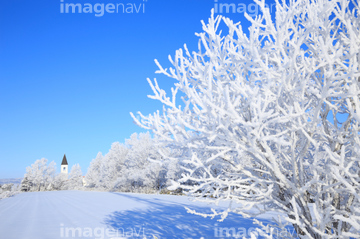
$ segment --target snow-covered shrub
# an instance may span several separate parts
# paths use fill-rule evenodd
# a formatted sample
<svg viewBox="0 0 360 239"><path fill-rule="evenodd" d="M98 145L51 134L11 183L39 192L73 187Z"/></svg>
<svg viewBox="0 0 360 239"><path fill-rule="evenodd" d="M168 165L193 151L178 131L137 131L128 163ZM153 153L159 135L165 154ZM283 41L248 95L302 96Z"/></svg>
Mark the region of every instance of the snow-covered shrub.
<svg viewBox="0 0 360 239"><path fill-rule="evenodd" d="M1 191L0 189L0 200L6 198L8 198L20 193L19 191Z"/></svg>
<svg viewBox="0 0 360 239"><path fill-rule="evenodd" d="M5 184L1 185L1 187L0 188L4 191L11 191L11 190L14 185L13 183L8 183L10 184Z"/></svg>
<svg viewBox="0 0 360 239"><path fill-rule="evenodd" d="M20 193L20 186L19 184L15 184L9 183L11 184L5 184L0 186L0 200L6 198L11 197L15 195Z"/></svg>
<svg viewBox="0 0 360 239"><path fill-rule="evenodd" d="M229 211L249 216L253 216L246 209L272 210L286 214L286 220L294 226L300 238L358 238L360 231L360 36L359 6L357 1L339 0L304 0L276 2L276 14L273 20L264 0L255 1L263 13L254 19L245 15L251 23L248 36L242 31L241 24L224 17L212 15L208 24L203 23L203 33L199 33L199 51L190 53L186 46L177 51L174 59L170 58L173 68L165 69L156 61L159 67L158 72L177 80L169 96L160 88L156 80L148 81L154 93L150 98L160 101L164 106L164 111L147 116L140 114L141 120L132 115L133 119L142 127L151 131L170 147L183 150L184 154L179 155L179 161L186 171L175 185L200 200L217 202L223 199L241 203L242 207L231 207L224 212L214 212L214 216L221 214L224 219ZM227 27L228 31L225 35L218 30L219 25ZM180 93L182 104L178 102Z"/></svg>

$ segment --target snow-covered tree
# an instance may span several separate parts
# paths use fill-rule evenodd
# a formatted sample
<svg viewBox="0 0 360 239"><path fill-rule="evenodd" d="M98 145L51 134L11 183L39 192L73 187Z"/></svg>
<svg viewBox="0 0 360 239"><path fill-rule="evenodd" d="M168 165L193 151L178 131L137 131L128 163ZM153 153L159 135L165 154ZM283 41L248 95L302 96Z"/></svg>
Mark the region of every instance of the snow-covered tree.
<svg viewBox="0 0 360 239"><path fill-rule="evenodd" d="M62 189L69 190L78 190L82 188L83 186L83 178L81 168L79 164L74 164L76 165L73 165L70 172L68 176L66 174L66 179L63 184ZM61 176L61 173L60 174Z"/></svg>
<svg viewBox="0 0 360 239"><path fill-rule="evenodd" d="M241 207L230 207L224 212L214 212L214 216L221 214L224 219L229 211L252 216L247 209L271 210L287 214L286 220L294 226L300 238L335 238L358 237L360 232L360 66L360 33L359 6L356 1L340 0L304 0L276 2L276 11L274 21L264 0L255 1L263 13L254 19L244 14L251 23L248 36L242 31L241 24L224 17L212 15L208 24L203 23L203 33L199 33L199 51L190 53L186 46L177 51L174 59L170 58L173 68L165 69L156 61L160 73L177 80L169 96L160 88L156 80L148 81L154 93L150 98L160 101L164 106L163 111L147 116L140 114L141 121L132 114L133 119L144 128L150 130L171 148L183 150L178 159L186 171L173 187L179 187L201 200L217 202L223 200L241 203ZM229 28L226 35L219 31L219 27Z"/></svg>
<svg viewBox="0 0 360 239"><path fill-rule="evenodd" d="M23 180L22 179L20 186L21 184L21 191L24 192L30 191L30 189L32 185L32 184L28 179L27 177L24 177Z"/></svg>
<svg viewBox="0 0 360 239"><path fill-rule="evenodd" d="M48 160L44 158L37 160L31 166L26 168L26 172L24 176L24 178L22 182L22 187L25 192L25 188L29 191L39 191L48 190L49 187L51 187L52 182L54 178L56 170L55 167L56 163L52 161L48 165Z"/></svg>
<svg viewBox="0 0 360 239"><path fill-rule="evenodd" d="M68 175L63 173L58 173L60 174L55 175L54 179L49 190L65 190L67 189L67 185Z"/></svg>
<svg viewBox="0 0 360 239"><path fill-rule="evenodd" d="M100 178L98 186L99 186L105 189L107 188L109 189L113 189L114 187L114 183L117 179L119 176L119 174L122 174L124 170L126 156L128 152L128 148L124 145L119 143L120 142L116 142L111 145L111 148L107 154L105 155L100 168Z"/></svg>
<svg viewBox="0 0 360 239"><path fill-rule="evenodd" d="M161 180L159 177L161 177L161 165L156 161L164 161L160 154L158 152L158 147L156 140L151 138L150 133L133 133L130 138L131 139L126 140L126 146L130 149L125 161L127 171L123 178L127 181L127 184L130 188L127 190L133 191L137 188L159 189L158 187Z"/></svg>
<svg viewBox="0 0 360 239"><path fill-rule="evenodd" d="M102 163L103 157L102 153L100 152L99 152L96 157L96 158L91 161L90 166L85 177L86 184L88 188L93 188L98 184L100 176L100 167Z"/></svg>
<svg viewBox="0 0 360 239"><path fill-rule="evenodd" d="M169 162L165 158L169 154L168 150L163 150L163 154L159 153L160 146L155 139L151 138L150 133L142 133L140 134L134 133L126 141L124 145L117 142L112 144L111 149L104 156L99 152L97 156L91 163L85 178L86 188L95 188L99 190L111 190L133 192L148 192L160 190L168 184L167 174L174 178L179 175L174 171L180 169L172 164L168 171Z"/></svg>
<svg viewBox="0 0 360 239"><path fill-rule="evenodd" d="M118 178L123 169L125 160L128 150L125 145L118 143L120 142L116 142L111 145L111 149L104 157L100 151L97 156L91 163L85 178L86 183L88 188L94 188L106 190L113 189L115 182Z"/></svg>

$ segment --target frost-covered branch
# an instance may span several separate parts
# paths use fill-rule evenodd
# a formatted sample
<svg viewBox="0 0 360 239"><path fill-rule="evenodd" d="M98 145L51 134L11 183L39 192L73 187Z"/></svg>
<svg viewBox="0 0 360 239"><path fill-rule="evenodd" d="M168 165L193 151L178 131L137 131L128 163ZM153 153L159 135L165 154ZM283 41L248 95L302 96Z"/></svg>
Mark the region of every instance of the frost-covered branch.
<svg viewBox="0 0 360 239"><path fill-rule="evenodd" d="M169 58L173 68L165 69L157 62L159 72L177 81L169 97L156 81L148 81L154 93L150 98L160 101L164 106L162 113L158 112L148 116L141 115L137 123L160 137L169 147L182 150L183 154L178 157L185 171L182 177L174 186L183 189L200 200L217 202L221 200L237 201L245 208L259 207L287 214L286 220L294 226L300 238L335 238L358 237L360 230L360 124L360 70L360 34L359 7L357 3L344 0L303 0L277 3L274 22L263 0L256 1L263 14L253 19L247 16L251 23L248 36L244 34L239 23L233 23L230 19L212 14L207 24L203 23L203 32L199 34L199 51L190 53L186 46L176 52L174 59ZM218 29L222 23L228 28L228 33L221 35ZM251 216L248 211L233 207L231 211ZM181 105L176 99L182 99Z"/></svg>

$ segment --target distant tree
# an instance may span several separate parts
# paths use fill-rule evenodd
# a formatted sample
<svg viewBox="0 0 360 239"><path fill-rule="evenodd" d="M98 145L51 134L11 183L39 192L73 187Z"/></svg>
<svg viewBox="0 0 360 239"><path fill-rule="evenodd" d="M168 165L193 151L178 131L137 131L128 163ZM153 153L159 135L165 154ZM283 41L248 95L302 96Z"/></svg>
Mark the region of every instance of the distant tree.
<svg viewBox="0 0 360 239"><path fill-rule="evenodd" d="M158 179L161 169L159 164L149 161L155 159L160 159L161 157L157 151L156 141L152 139L149 133L144 134L144 133L139 134L133 133L130 137L130 139L126 140L126 144L129 149L128 153L125 160L126 172L125 177L127 182L125 185L129 186L128 190L133 191L137 189L144 188L156 189L156 180Z"/></svg>
<svg viewBox="0 0 360 239"><path fill-rule="evenodd" d="M68 179L68 175L63 173L60 173L55 176L51 186L51 190L65 190L67 189L67 185L66 184Z"/></svg>
<svg viewBox="0 0 360 239"><path fill-rule="evenodd" d="M101 175L99 174L101 173L100 168L102 164L103 158L103 156L101 152L99 152L96 157L96 158L91 161L90 166L85 177L85 180L88 188L93 188L97 186L100 180Z"/></svg>
<svg viewBox="0 0 360 239"><path fill-rule="evenodd" d="M110 190L114 188L114 184L117 179L123 170L125 166L124 164L128 149L125 145L118 143L120 142L116 142L111 145L111 149L104 157L100 151L97 156L91 163L87 173L85 177L86 187L91 188L95 188L103 190Z"/></svg>
<svg viewBox="0 0 360 239"><path fill-rule="evenodd" d="M55 167L55 162L51 162L47 164L48 160L44 158L37 160L31 166L26 168L26 174L24 175L24 179L22 182L22 188L29 188L28 192L29 191L43 191L48 189L48 188L51 184L54 178L56 170Z"/></svg>
<svg viewBox="0 0 360 239"><path fill-rule="evenodd" d="M30 191L30 189L32 185L32 184L27 177L24 177L22 181L21 182L21 191L24 192Z"/></svg>
<svg viewBox="0 0 360 239"><path fill-rule="evenodd" d="M66 182L66 186L65 186L67 190L78 190L82 188L83 186L83 178L81 168L79 164L75 164L74 167L73 165L69 174L68 179Z"/></svg>
<svg viewBox="0 0 360 239"><path fill-rule="evenodd" d="M119 174L123 173L125 166L125 161L127 154L129 150L128 149L125 145L118 143L120 142L116 142L111 145L109 152L105 155L101 165L101 167L99 186L105 189L113 189L114 187L114 183L117 179L119 176Z"/></svg>
<svg viewBox="0 0 360 239"><path fill-rule="evenodd" d="M160 88L156 80L148 81L154 93L150 98L160 101L164 106L164 110L148 116L141 115L141 121L132 115L134 120L144 128L150 130L172 149L181 149L183 153L177 157L185 172L175 185L200 200L216 202L226 200L241 203L241 207L233 206L223 212L214 212L213 216L222 215L223 220L230 211L247 216L255 216L245 209L256 208L262 211L276 211L287 215L286 220L294 226L300 238L358 238L360 233L360 53L360 23L358 2L343 0L305 0L276 2L276 15L273 21L264 0L255 1L263 13L254 19L246 15L251 24L248 36L243 32L240 23L234 23L230 19L212 14L208 24L203 23L203 33L199 33L199 52L189 52L186 46L176 52L175 59L170 58L173 68L165 69L156 61L160 73L177 80L169 96ZM219 25L228 27L228 34L222 34L218 29ZM181 95L182 105L177 102Z"/></svg>
<svg viewBox="0 0 360 239"><path fill-rule="evenodd" d="M169 183L167 179L167 174L175 176L177 174L168 171L166 167L169 165L164 154L168 153L165 149L162 155L159 152L160 145L158 145L157 141L151 137L149 133L143 133L139 134L135 133L131 135L130 139L126 140L125 144L121 144L117 142L112 144L110 151L104 156L100 153L98 154L96 158L92 161L85 179L88 188L95 188L101 190L110 190L134 192L148 192L160 190L163 187ZM170 168L173 170L178 169L175 167Z"/></svg>

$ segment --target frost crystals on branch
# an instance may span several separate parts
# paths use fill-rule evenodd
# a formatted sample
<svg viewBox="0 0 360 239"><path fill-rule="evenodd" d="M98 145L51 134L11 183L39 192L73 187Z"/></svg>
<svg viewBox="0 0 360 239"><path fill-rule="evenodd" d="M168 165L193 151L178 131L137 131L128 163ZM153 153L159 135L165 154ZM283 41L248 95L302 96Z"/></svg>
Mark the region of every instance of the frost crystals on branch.
<svg viewBox="0 0 360 239"><path fill-rule="evenodd" d="M152 131L171 147L184 150L179 157L185 172L175 185L200 200L217 202L223 200L241 203L242 207L233 207L222 214L224 218L230 210L245 215L250 214L244 209L257 208L285 213L287 221L293 225L300 238L335 238L358 237L360 233L360 139L359 135L360 109L360 27L358 3L345 0L302 0L276 4L275 23L264 1L255 1L262 11L262 15L252 19L246 16L251 23L248 36L244 34L239 23L233 23L230 19L212 14L208 24L203 23L203 33L199 33L199 51L190 53L186 46L177 51L174 59L170 58L173 68L165 69L156 61L159 67L158 72L177 80L169 98L156 81L148 81L154 93L150 98L160 101L164 106L163 113L157 112L148 116L141 115L140 121L132 114L133 119L141 126ZM225 36L217 29L226 24L228 32ZM184 95L180 104L178 94Z"/></svg>

